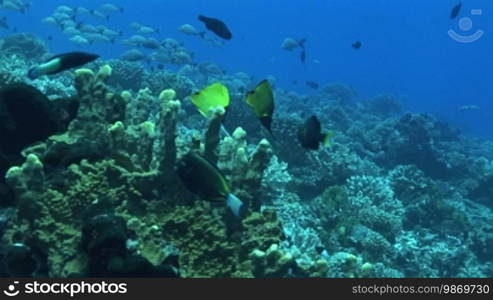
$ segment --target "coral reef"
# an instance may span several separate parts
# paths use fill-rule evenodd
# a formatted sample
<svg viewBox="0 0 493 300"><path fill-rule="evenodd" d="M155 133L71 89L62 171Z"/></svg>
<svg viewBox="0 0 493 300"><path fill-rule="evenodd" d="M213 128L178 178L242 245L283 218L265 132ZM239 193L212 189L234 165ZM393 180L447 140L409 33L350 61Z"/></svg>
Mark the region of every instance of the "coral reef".
<svg viewBox="0 0 493 300"><path fill-rule="evenodd" d="M20 33L5 37L0 45L0 49L3 55L10 56L14 54L23 56L25 59L29 59L40 60L48 53L48 49L44 42L43 42L34 35L25 33Z"/></svg>
<svg viewBox="0 0 493 300"><path fill-rule="evenodd" d="M430 115L402 113L398 99L390 95L380 95L368 100L356 101L354 89L341 84L327 85L309 97L275 87L276 108L271 135L262 130L260 123L244 103L244 94L258 82L244 72L229 74L212 62L191 63L192 55L178 41L167 39L156 62L182 65L178 71L157 69L119 60L93 62L84 68L30 81L25 75L29 68L43 59L48 51L34 36L15 35L2 39L0 59L0 91L16 86L27 87L42 99L59 128L11 149L12 143L0 143L1 197L0 220L0 274L5 276L188 277L493 277L493 200L493 143L464 135ZM235 217L223 202L212 202L189 191L175 171L176 163L191 150L201 154L224 175L233 194L246 204L246 214L241 218ZM207 119L200 115L186 98L199 88L218 81L229 87L231 103L228 109L213 108ZM298 145L296 131L310 114L318 115L324 129L333 131L333 146L315 151L307 151ZM22 126L8 126L13 113L1 111L3 128L21 130ZM27 133L47 127L25 121Z"/></svg>
<svg viewBox="0 0 493 300"><path fill-rule="evenodd" d="M158 249L161 244L156 239L156 230L162 230L161 235L177 250L180 273L190 277L217 276L252 276L248 254L255 249L265 249L273 243L279 243L284 237L274 213L266 211L261 213L252 211L241 223L218 215L213 211L225 211L224 207L212 207L206 202L195 199L177 182L174 173L174 161L183 153L178 153L176 129L180 104L173 90L164 90L156 100L148 90L140 90L136 98L129 101L131 93L113 94L105 84L113 71L107 64L96 73L88 69L75 70L75 83L79 105L77 116L70 124L66 132L52 136L42 143L25 150L26 161L22 166L10 168L6 176L7 182L15 192L18 223L7 229L4 238L8 243L22 242L41 246L48 254L49 275L58 276L83 273L95 276L120 273L112 269L95 270L91 263L102 250L91 250L96 246L82 246L89 243L85 237L87 230L79 213L94 204L104 202L113 207L122 224L130 222L132 228L142 228L134 231L134 250L146 260L158 266L167 255L157 256L150 249ZM221 154L222 166L228 166L235 193L249 203L259 200L256 191L260 189L263 171L269 164L272 154L269 143L263 140L249 155L245 148L234 147L244 142L238 133L235 140L221 139L219 127L211 122L202 148ZM127 241L126 228L120 227L121 245L107 250L121 259L135 260L134 254L121 254ZM141 105L142 101L159 101L161 105L156 123L149 119L150 111ZM112 265L114 260L110 259L107 266ZM237 172L237 164L243 172ZM63 238L63 243L54 241ZM65 255L72 258L67 262ZM144 228L157 228L150 231Z"/></svg>

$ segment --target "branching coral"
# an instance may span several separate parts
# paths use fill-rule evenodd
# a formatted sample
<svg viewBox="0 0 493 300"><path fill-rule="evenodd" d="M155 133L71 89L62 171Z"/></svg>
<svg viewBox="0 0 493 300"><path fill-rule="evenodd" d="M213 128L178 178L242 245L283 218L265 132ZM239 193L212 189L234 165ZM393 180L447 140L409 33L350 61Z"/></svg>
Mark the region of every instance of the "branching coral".
<svg viewBox="0 0 493 300"><path fill-rule="evenodd" d="M402 229L402 216L404 212L402 204L400 200L396 199L389 180L383 177L357 176L353 176L348 181L346 187L346 191L350 205L350 209L358 218L363 224L381 233L391 239Z"/></svg>

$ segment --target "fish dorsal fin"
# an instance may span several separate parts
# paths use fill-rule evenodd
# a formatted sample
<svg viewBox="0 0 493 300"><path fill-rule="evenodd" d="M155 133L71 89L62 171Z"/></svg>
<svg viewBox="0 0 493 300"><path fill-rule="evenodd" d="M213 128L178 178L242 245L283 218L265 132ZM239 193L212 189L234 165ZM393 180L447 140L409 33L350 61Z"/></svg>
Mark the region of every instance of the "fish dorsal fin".
<svg viewBox="0 0 493 300"><path fill-rule="evenodd" d="M72 52L68 52L55 55L46 60L45 62L48 62L58 58L65 57L73 57L79 55L83 56L86 55L90 54L91 53L87 53L79 51L76 51Z"/></svg>
<svg viewBox="0 0 493 300"><path fill-rule="evenodd" d="M203 116L207 117L210 109L213 107L220 106L226 109L229 105L230 101L229 92L226 86L218 82L207 87L200 91L195 93L191 96L192 102Z"/></svg>

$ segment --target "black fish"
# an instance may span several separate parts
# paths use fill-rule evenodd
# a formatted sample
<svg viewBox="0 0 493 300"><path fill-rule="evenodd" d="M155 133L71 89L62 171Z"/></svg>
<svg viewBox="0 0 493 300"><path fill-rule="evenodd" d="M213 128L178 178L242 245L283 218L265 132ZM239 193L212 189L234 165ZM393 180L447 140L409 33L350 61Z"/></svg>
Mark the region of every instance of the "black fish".
<svg viewBox="0 0 493 300"><path fill-rule="evenodd" d="M361 48L362 44L360 41L356 41L356 42L352 44L352 47L357 50Z"/></svg>
<svg viewBox="0 0 493 300"><path fill-rule="evenodd" d="M239 199L231 193L231 189L226 179L217 166L201 155L193 152L189 152L179 161L177 163L176 169L179 176L187 189L203 198L205 200L216 202L225 202L235 216L239 217L243 216L246 208L241 200Z"/></svg>
<svg viewBox="0 0 493 300"><path fill-rule="evenodd" d="M450 17L451 19L455 19L460 13L462 7L462 3L460 3L453 7L453 8L451 12Z"/></svg>
<svg viewBox="0 0 493 300"><path fill-rule="evenodd" d="M2 17L0 20L0 28L9 29L9 26L7 21L7 17Z"/></svg>
<svg viewBox="0 0 493 300"><path fill-rule="evenodd" d="M26 245L22 243L17 243L7 247L5 251L5 256L6 264L9 275L19 277L29 277L33 276L35 272L41 268L42 262L41 264L42 259L37 255L37 251Z"/></svg>
<svg viewBox="0 0 493 300"><path fill-rule="evenodd" d="M218 36L224 39L229 40L232 38L232 34L228 28L225 23L218 19L212 18L207 17L199 14L198 19L201 21L205 24L207 29L213 32Z"/></svg>
<svg viewBox="0 0 493 300"><path fill-rule="evenodd" d="M65 99L57 100L51 100L38 90L31 86L22 83L10 84L5 85L0 82L0 127L0 205L4 205L10 203L14 200L13 191L5 184L5 172L13 165L20 164L25 160L20 151L33 143L41 141L56 133L65 131L70 121L75 117L76 111L71 110L74 103L77 107L77 103Z"/></svg>
<svg viewBox="0 0 493 300"><path fill-rule="evenodd" d="M58 73L68 69L77 67L83 65L92 61L100 57L99 55L83 52L71 52L58 55L51 58L44 63L30 69L28 73L28 77L33 80L43 75L50 75Z"/></svg>
<svg viewBox="0 0 493 300"><path fill-rule="evenodd" d="M301 38L303 39L298 40L298 45L303 49L304 49L304 45L306 41L306 38Z"/></svg>
<svg viewBox="0 0 493 300"><path fill-rule="evenodd" d="M305 47L306 38L301 38L303 39L298 40L298 44L299 46L302 50L300 54L300 59L302 63L305 63L306 58L306 54Z"/></svg>
<svg viewBox="0 0 493 300"><path fill-rule="evenodd" d="M314 150L318 150L321 141L325 146L329 146L330 144L329 140L332 135L332 132L321 133L321 125L318 119L315 115L313 115L307 119L303 125L299 127L297 135L300 145L304 148Z"/></svg>
<svg viewBox="0 0 493 300"><path fill-rule="evenodd" d="M317 89L319 88L319 84L317 82L311 81L306 81L306 85L313 89Z"/></svg>
<svg viewBox="0 0 493 300"><path fill-rule="evenodd" d="M29 85L21 83L5 85L0 90L0 115L3 116L0 120L0 152L6 154L18 154L24 148L32 143L43 140L55 133L64 130L68 124L75 116L78 109L78 101L75 99L70 99L51 100L41 92L35 88Z"/></svg>

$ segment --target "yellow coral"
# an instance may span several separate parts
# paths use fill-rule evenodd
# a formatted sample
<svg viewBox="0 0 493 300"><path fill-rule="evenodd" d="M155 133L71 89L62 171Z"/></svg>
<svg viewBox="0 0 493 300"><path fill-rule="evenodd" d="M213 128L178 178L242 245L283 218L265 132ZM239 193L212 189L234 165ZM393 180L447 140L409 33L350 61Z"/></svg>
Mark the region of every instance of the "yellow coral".
<svg viewBox="0 0 493 300"><path fill-rule="evenodd" d="M137 98L142 98L144 99L152 97L151 95L151 91L147 86L146 88L140 89L138 92Z"/></svg>
<svg viewBox="0 0 493 300"><path fill-rule="evenodd" d="M159 100L162 101L170 101L176 99L176 92L172 89L166 89L162 91L161 92L159 96Z"/></svg>
<svg viewBox="0 0 493 300"><path fill-rule="evenodd" d="M241 163L246 164L248 163L248 157L246 151L244 147L239 147L236 152L236 157L237 161Z"/></svg>
<svg viewBox="0 0 493 300"><path fill-rule="evenodd" d="M21 167L15 166L13 167L12 167L7 171L5 176L7 180L8 181L14 178L17 178L21 176L22 175L22 171Z"/></svg>
<svg viewBox="0 0 493 300"><path fill-rule="evenodd" d="M262 139L259 144L259 147L266 148L270 147L270 142L266 139Z"/></svg>
<svg viewBox="0 0 493 300"><path fill-rule="evenodd" d="M232 135L236 140L245 139L246 137L246 132L243 128L239 127L237 127L233 133L233 135Z"/></svg>
<svg viewBox="0 0 493 300"><path fill-rule="evenodd" d="M128 102L129 101L130 101L132 95L131 95L130 91L124 90L126 91L122 91L121 94L121 96L124 100Z"/></svg>
<svg viewBox="0 0 493 300"><path fill-rule="evenodd" d="M106 93L105 96L105 100L109 101L113 99L114 98L114 94L109 92L110 93Z"/></svg>
<svg viewBox="0 0 493 300"><path fill-rule="evenodd" d="M162 102L161 108L165 111L176 112L180 109L181 105L182 104L178 101L170 101L168 102Z"/></svg>
<svg viewBox="0 0 493 300"><path fill-rule="evenodd" d="M108 132L113 133L118 132L122 132L124 129L124 125L121 121L117 121L116 123L112 125L108 128Z"/></svg>
<svg viewBox="0 0 493 300"><path fill-rule="evenodd" d="M151 137L155 135L155 125L153 122L149 121L145 121L139 125L142 130L147 133L147 135Z"/></svg>
<svg viewBox="0 0 493 300"><path fill-rule="evenodd" d="M98 72L98 76L104 77L108 77L111 76L112 73L112 69L110 65L103 65Z"/></svg>
<svg viewBox="0 0 493 300"><path fill-rule="evenodd" d="M82 69L78 69L75 71L75 75L76 77L87 76L94 76L94 72L92 70L85 68L80 68Z"/></svg>
<svg viewBox="0 0 493 300"><path fill-rule="evenodd" d="M361 271L361 275L364 277L366 277L370 275L373 269L373 264L369 263L370 262L366 262L360 267Z"/></svg>
<svg viewBox="0 0 493 300"><path fill-rule="evenodd" d="M26 160L26 167L30 169L41 169L43 168L43 164L39 158L34 154L29 154Z"/></svg>

